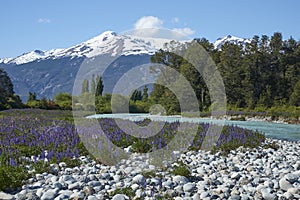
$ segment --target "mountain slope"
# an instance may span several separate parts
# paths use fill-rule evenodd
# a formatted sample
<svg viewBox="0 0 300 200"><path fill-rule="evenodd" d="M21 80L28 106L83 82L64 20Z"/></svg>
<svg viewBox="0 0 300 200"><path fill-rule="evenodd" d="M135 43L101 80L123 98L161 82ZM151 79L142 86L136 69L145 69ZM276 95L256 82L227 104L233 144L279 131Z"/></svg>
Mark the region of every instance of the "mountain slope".
<svg viewBox="0 0 300 200"><path fill-rule="evenodd" d="M15 64L19 65L31 62L38 60L57 59L65 57L85 57L89 58L101 55L108 54L113 56L120 55L131 55L146 54L150 55L155 53L158 49L163 49L165 43L169 43L171 40L167 39L155 38L147 38L134 36L118 35L112 31L107 31L87 41L69 48L63 49L55 49L48 51L35 50L31 52L26 53L22 55L12 59L0 59L0 63L7 64Z"/></svg>
<svg viewBox="0 0 300 200"><path fill-rule="evenodd" d="M118 35L112 31L107 31L87 41L65 49L55 49L47 51L36 50L26 53L15 58L0 59L0 68L4 68L8 73L14 85L15 91L21 97L23 101L26 101L29 92L36 92L39 98L44 97L52 99L58 92L67 92L71 93L76 75L82 63L87 59L95 60L96 58L100 60L107 55L113 57L120 56L106 70L103 77L104 83L104 92L111 92L114 85L121 76L129 70L136 66L142 65L150 62L150 56L160 49L164 49L184 44L188 41L172 41L168 39L154 38L148 38L124 35ZM217 40L214 44L216 48L220 49L223 44L228 41L235 43L241 42L244 44L251 41L231 36L227 36ZM97 64L86 73L91 77L93 73L97 74Z"/></svg>
<svg viewBox="0 0 300 200"><path fill-rule="evenodd" d="M227 42L229 42L235 44L242 44L244 46L248 43L252 42L251 41L250 39L239 38L234 36L228 35L222 38L218 38L214 43L214 47L217 49L221 49L222 45L223 45Z"/></svg>
<svg viewBox="0 0 300 200"><path fill-rule="evenodd" d="M105 71L103 79L105 87L103 92L111 92L114 85L121 76L129 70L136 66L142 65L150 62L150 56L160 49L164 49L166 43L170 43L172 40L157 38L144 38L132 36L118 35L111 31L107 31L87 41L69 48L63 49L56 49L48 51L35 50L12 59L4 59L0 60L0 67L5 69L8 73L15 87L15 92L20 95L23 101L26 101L29 92L36 92L39 98L44 97L52 99L58 92L67 92L71 93L74 81L77 73L84 60L88 59L95 60L100 59L106 56L119 57ZM87 74L91 77L93 72L97 73L97 63ZM172 42L172 45L178 45L184 42Z"/></svg>

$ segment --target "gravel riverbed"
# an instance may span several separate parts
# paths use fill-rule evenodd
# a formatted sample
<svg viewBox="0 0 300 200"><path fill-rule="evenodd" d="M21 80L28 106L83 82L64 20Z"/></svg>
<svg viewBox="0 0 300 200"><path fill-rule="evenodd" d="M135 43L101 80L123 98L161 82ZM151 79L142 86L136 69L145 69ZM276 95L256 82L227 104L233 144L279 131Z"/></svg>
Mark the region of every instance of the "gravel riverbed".
<svg viewBox="0 0 300 200"><path fill-rule="evenodd" d="M94 161L86 157L81 157L81 165L73 168L68 168L65 163L52 164L52 169L53 173L36 174L34 178L29 179L25 185L23 185L22 190L14 195L0 192L0 199L33 200L88 199L86 200L107 199L121 200L132 199L184 199L188 200L207 199L233 199L231 200L264 199L270 200L277 199L300 199L300 142L294 142L270 139L267 139L265 143L270 144L274 141L279 145L279 149L265 148L260 147L255 149L250 149L240 148L231 152L231 153L223 157L219 152L213 155L208 152L200 151L196 152L192 151L188 151L180 156L179 160L182 161L191 172L191 177L186 177L172 174L172 170L178 163L168 164L162 169L149 164L142 159L143 154L133 154L131 158L123 161L115 166L107 166L102 164L98 164Z"/></svg>

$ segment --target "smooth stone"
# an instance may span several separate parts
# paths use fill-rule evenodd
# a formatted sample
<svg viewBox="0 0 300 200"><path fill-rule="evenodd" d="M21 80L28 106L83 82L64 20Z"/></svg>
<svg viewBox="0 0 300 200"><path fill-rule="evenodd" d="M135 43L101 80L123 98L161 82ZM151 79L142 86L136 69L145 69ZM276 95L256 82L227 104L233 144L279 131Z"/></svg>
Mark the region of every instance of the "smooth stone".
<svg viewBox="0 0 300 200"><path fill-rule="evenodd" d="M138 198L142 198L146 195L144 191L142 189L138 189L135 193L135 196Z"/></svg>
<svg viewBox="0 0 300 200"><path fill-rule="evenodd" d="M238 179L242 176L237 172L233 172L235 173L232 173L230 177L233 179L239 180Z"/></svg>
<svg viewBox="0 0 300 200"><path fill-rule="evenodd" d="M62 194L58 195L54 200L58 200L69 199L70 195Z"/></svg>
<svg viewBox="0 0 300 200"><path fill-rule="evenodd" d="M288 192L285 192L283 195L285 198L289 200L294 198L294 195Z"/></svg>
<svg viewBox="0 0 300 200"><path fill-rule="evenodd" d="M295 174L286 174L285 177L286 180L292 184L298 181L299 176Z"/></svg>
<svg viewBox="0 0 300 200"><path fill-rule="evenodd" d="M197 193L195 193L192 197L193 200L200 200L200 195Z"/></svg>
<svg viewBox="0 0 300 200"><path fill-rule="evenodd" d="M173 182L184 184L188 183L190 181L184 176L177 175L173 177Z"/></svg>
<svg viewBox="0 0 300 200"><path fill-rule="evenodd" d="M274 196L276 195L271 193L271 189L269 188L263 188L261 189L262 197L266 200L274 200L276 196Z"/></svg>
<svg viewBox="0 0 300 200"><path fill-rule="evenodd" d="M94 188L93 188L89 186L85 186L82 191L84 192L86 196L92 195L96 193L95 192Z"/></svg>
<svg viewBox="0 0 300 200"><path fill-rule="evenodd" d="M110 174L108 173L103 173L101 174L102 178L107 179L111 178L110 177Z"/></svg>
<svg viewBox="0 0 300 200"><path fill-rule="evenodd" d="M114 175L113 178L114 181L119 182L121 178L121 176L119 175Z"/></svg>
<svg viewBox="0 0 300 200"><path fill-rule="evenodd" d="M175 187L174 190L175 191L180 194L183 193L183 186L181 185L179 185Z"/></svg>
<svg viewBox="0 0 300 200"><path fill-rule="evenodd" d="M38 188L40 189L37 189L36 193L38 197L42 198L40 197L42 196L44 191L43 192L43 188Z"/></svg>
<svg viewBox="0 0 300 200"><path fill-rule="evenodd" d="M288 181L284 178L281 178L279 182L279 184L280 188L284 191L286 191L290 188L293 188L293 185Z"/></svg>
<svg viewBox="0 0 300 200"><path fill-rule="evenodd" d="M139 187L139 185L135 183L136 184L131 185L131 189L134 191L136 191Z"/></svg>
<svg viewBox="0 0 300 200"><path fill-rule="evenodd" d="M233 195L229 197L228 200L240 200L242 198L238 195Z"/></svg>
<svg viewBox="0 0 300 200"><path fill-rule="evenodd" d="M246 194L241 194L240 197L241 195L241 200L249 200L251 198Z"/></svg>
<svg viewBox="0 0 300 200"><path fill-rule="evenodd" d="M102 185L101 182L97 181L92 181L88 182L88 185L91 187L97 187Z"/></svg>
<svg viewBox="0 0 300 200"><path fill-rule="evenodd" d="M195 189L196 185L195 183L188 183L184 184L183 188L184 192L191 192Z"/></svg>
<svg viewBox="0 0 300 200"><path fill-rule="evenodd" d="M40 196L39 198L35 193L29 192L31 193L27 193L26 196L25 194L26 200L40 200Z"/></svg>
<svg viewBox="0 0 300 200"><path fill-rule="evenodd" d="M50 200L54 199L57 195L58 193L58 189L52 189L47 191L42 195L41 200Z"/></svg>
<svg viewBox="0 0 300 200"><path fill-rule="evenodd" d="M126 196L127 195L121 194L115 194L117 195L113 196L112 200L127 200L130 198Z"/></svg>
<svg viewBox="0 0 300 200"><path fill-rule="evenodd" d="M74 192L70 197L70 199L79 200L80 199L84 199L85 196L83 192Z"/></svg>
<svg viewBox="0 0 300 200"><path fill-rule="evenodd" d="M62 168L67 167L67 164L65 162L61 162L57 165L60 165L58 166Z"/></svg>
<svg viewBox="0 0 300 200"><path fill-rule="evenodd" d="M80 189L80 184L77 182L74 183L69 185L68 188L70 190Z"/></svg>
<svg viewBox="0 0 300 200"><path fill-rule="evenodd" d="M34 183L34 184L30 186L30 189L37 189L42 187L43 183L39 182L38 182Z"/></svg>
<svg viewBox="0 0 300 200"><path fill-rule="evenodd" d="M141 185L145 183L146 181L145 177L143 175L139 174L135 176L132 180L133 183L136 183Z"/></svg>
<svg viewBox="0 0 300 200"><path fill-rule="evenodd" d="M292 187L294 188L290 188L286 191L292 194L298 194L299 192L299 188L298 188Z"/></svg>
<svg viewBox="0 0 300 200"><path fill-rule="evenodd" d="M184 200L180 197L175 197L175 199L173 200Z"/></svg>
<svg viewBox="0 0 300 200"><path fill-rule="evenodd" d="M160 181L159 179L155 178L151 178L150 180L150 184L153 185L159 185Z"/></svg>
<svg viewBox="0 0 300 200"><path fill-rule="evenodd" d="M12 200L16 198L13 196L13 195L2 192L0 192L0 199L7 200Z"/></svg>
<svg viewBox="0 0 300 200"><path fill-rule="evenodd" d="M209 196L209 193L205 191L201 193L200 196L201 199L205 198Z"/></svg>
<svg viewBox="0 0 300 200"><path fill-rule="evenodd" d="M63 190L59 191L59 194L62 194L68 196L70 196L74 193L70 190Z"/></svg>
<svg viewBox="0 0 300 200"><path fill-rule="evenodd" d="M92 196L88 196L87 200L97 200L99 199L95 196L91 195Z"/></svg>
<svg viewBox="0 0 300 200"><path fill-rule="evenodd" d="M169 180L168 180L164 182L163 181L162 186L168 188L172 188L173 184L173 182Z"/></svg>

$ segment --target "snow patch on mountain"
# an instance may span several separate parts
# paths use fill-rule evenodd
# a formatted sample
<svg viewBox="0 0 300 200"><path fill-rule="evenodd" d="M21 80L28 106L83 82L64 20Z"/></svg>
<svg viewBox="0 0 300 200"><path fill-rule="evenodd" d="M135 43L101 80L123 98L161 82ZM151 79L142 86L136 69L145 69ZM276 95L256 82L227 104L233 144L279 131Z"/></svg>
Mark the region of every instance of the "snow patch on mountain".
<svg viewBox="0 0 300 200"><path fill-rule="evenodd" d="M222 45L223 45L227 42L229 42L235 44L242 44L244 46L248 43L252 42L251 41L250 39L241 38L229 35L226 36L222 38L218 38L214 43L215 50L216 49L221 49Z"/></svg>
<svg viewBox="0 0 300 200"><path fill-rule="evenodd" d="M129 35L118 35L112 31L107 31L87 41L69 48L63 49L54 49L49 51L45 51L37 50L30 52L24 54L13 59L1 59L0 63L10 64L11 63L19 65L35 61L41 59L54 59L64 57L94 57L100 55L109 54L113 56L122 55L135 55L144 54L153 55L157 51L166 47L165 43L169 43L173 40L168 39L156 38L147 38Z"/></svg>
<svg viewBox="0 0 300 200"><path fill-rule="evenodd" d="M106 31L101 34L91 39L69 48L63 49L54 49L47 51L37 50L29 52L15 58L0 59L0 63L7 64L15 64L19 65L43 59L55 59L65 57L87 57L89 58L101 55L108 54L113 56L122 55L128 56L129 55L134 55L145 54L152 55L160 49L167 50L170 48L182 45L189 41L175 41L170 39L158 38L148 38L139 36L129 35L119 35L112 31ZM252 41L249 39L244 39L229 35L222 38L217 39L213 46L217 49L221 49L221 46L227 42L230 42L236 44L242 43L244 45Z"/></svg>

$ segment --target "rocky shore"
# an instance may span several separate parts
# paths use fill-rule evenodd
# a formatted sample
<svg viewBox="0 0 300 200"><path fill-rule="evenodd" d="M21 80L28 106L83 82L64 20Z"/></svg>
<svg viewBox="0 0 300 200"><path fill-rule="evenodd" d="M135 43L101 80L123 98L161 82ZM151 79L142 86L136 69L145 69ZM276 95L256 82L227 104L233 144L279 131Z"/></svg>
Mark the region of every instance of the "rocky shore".
<svg viewBox="0 0 300 200"><path fill-rule="evenodd" d="M234 200L261 199L300 199L300 142L294 142L270 139L267 139L263 147L252 149L240 148L223 157L219 152L213 155L208 152L200 151L199 152L189 151L181 155L178 161L182 163L191 172L189 177L174 174L173 168L179 165L176 163L170 164L161 169L149 164L141 159L142 154L133 154L129 160L124 160L116 166L107 166L102 164L98 164L94 161L86 157L81 157L81 165L73 168L68 168L65 163L52 164L52 169L53 173L36 174L34 178L29 179L19 192L15 194L9 194L0 192L0 199L30 200L71 199L86 199L90 200L103 199L125 200L128 199L181 199L191 200L204 199L230 199ZM278 145L279 149L267 148L275 141Z"/></svg>

